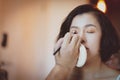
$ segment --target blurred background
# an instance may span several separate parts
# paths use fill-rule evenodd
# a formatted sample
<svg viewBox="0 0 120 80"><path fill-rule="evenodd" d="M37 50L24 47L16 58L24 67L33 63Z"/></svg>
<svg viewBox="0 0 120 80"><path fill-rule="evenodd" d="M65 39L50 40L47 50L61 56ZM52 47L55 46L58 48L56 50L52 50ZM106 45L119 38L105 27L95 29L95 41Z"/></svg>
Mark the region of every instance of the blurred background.
<svg viewBox="0 0 120 80"><path fill-rule="evenodd" d="M79 5L86 4L90 4L97 5L98 1L102 1L100 0L0 0L0 62L0 66L1 70L3 70L7 71L8 75L8 80L44 80L54 65L54 56L52 55L53 51L54 44L60 28L61 24L64 20L68 13L74 8ZM120 0L104 0L106 7L106 12L104 12L108 15L116 29L120 37L120 15L119 17L120 11Z"/></svg>

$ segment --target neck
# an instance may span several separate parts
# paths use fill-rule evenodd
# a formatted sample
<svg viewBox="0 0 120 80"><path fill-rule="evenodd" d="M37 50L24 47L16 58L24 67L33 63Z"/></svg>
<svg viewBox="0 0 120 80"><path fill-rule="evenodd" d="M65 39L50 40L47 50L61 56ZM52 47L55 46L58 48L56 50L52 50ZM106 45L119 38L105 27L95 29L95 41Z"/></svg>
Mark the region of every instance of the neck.
<svg viewBox="0 0 120 80"><path fill-rule="evenodd" d="M86 73L91 72L89 73L96 71L98 71L101 67L103 63L101 61L100 57L95 57L94 59L90 60L88 60L83 68L81 68L83 72L88 72Z"/></svg>
<svg viewBox="0 0 120 80"><path fill-rule="evenodd" d="M91 61L89 59L89 63L88 61L82 69L81 67L82 75L84 75L83 78L87 78L90 79L91 78L92 79L96 73L97 75L99 71L100 73L101 71L101 69L103 65L103 63L102 63L100 58L98 57L97 57Z"/></svg>

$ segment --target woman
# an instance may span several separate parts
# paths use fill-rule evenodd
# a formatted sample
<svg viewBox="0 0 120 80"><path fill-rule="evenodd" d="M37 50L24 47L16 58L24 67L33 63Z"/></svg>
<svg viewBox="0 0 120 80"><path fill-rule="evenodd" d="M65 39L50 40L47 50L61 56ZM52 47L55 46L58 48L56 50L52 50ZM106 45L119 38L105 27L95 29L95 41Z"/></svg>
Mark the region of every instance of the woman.
<svg viewBox="0 0 120 80"><path fill-rule="evenodd" d="M116 53L119 49L119 42L117 34L113 26L105 14L100 11L95 7L91 5L85 4L87 5L83 5L79 6L72 10L65 20L61 26L60 32L58 36L58 40L55 47L55 50L59 48L61 45L60 52L59 50L55 56L55 59L56 63L54 67L47 77L47 80L119 80L119 72L105 65L105 62L110 58L112 54ZM87 51L87 60L84 66L82 67L76 67L76 64L78 59L79 53L79 49L81 45L82 43L85 47Z"/></svg>

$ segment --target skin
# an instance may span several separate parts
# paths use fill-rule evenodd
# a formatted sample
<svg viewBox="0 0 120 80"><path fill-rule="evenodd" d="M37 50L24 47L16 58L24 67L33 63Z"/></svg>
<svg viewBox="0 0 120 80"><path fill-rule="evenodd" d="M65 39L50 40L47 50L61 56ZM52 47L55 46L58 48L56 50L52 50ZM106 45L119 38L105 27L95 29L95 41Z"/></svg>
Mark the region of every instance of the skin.
<svg viewBox="0 0 120 80"><path fill-rule="evenodd" d="M75 16L73 20L71 25L70 30L68 33L67 32L63 38L62 38L56 43L55 50L60 46L61 46L61 48L60 50L55 56L56 65L55 66L50 73L47 78L47 80L80 80L114 80L119 73L116 71L108 67L103 63L101 61L99 50L100 49L100 45L101 35L102 35L100 26L96 18L93 14L94 13L86 13L79 15ZM82 68L78 68L77 70L78 72L75 71L75 65L76 65L79 53L79 48L81 43L86 47L87 51L87 59L86 63ZM82 77L79 78L79 76L81 76L82 73ZM75 34L72 33L74 32ZM77 74L78 76L76 76Z"/></svg>
<svg viewBox="0 0 120 80"><path fill-rule="evenodd" d="M107 65L112 68L120 71L120 61L119 56L120 58L119 53L115 53L117 54L112 55L110 59L106 62Z"/></svg>

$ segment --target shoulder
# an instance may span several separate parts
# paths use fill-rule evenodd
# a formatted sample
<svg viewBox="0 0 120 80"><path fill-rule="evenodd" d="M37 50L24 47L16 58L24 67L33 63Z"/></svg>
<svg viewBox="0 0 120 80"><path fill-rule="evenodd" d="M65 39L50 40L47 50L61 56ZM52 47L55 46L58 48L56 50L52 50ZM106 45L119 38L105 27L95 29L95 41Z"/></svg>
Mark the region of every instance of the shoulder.
<svg viewBox="0 0 120 80"><path fill-rule="evenodd" d="M116 80L120 80L120 73L116 78Z"/></svg>

